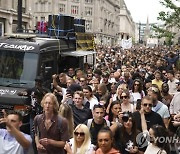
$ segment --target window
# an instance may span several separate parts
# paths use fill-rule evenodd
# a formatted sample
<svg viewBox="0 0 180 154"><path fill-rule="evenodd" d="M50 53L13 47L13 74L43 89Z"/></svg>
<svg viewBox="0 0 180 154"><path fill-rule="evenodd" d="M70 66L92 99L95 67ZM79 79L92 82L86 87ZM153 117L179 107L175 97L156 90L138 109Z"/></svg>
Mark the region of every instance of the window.
<svg viewBox="0 0 180 154"><path fill-rule="evenodd" d="M0 72L1 72L0 76L0 80L4 82L3 83L7 85L7 83L12 83L11 85L13 86L14 81L16 83L20 82L27 83L33 83L36 76L38 60L38 54L36 53L29 52L24 52L16 50L17 51L7 50L2 50L1 48L0 57L1 61ZM17 83L17 86L21 86L20 84L18 85ZM31 66L33 67L28 67ZM17 67L14 67L15 66Z"/></svg>
<svg viewBox="0 0 180 154"><path fill-rule="evenodd" d="M86 25L85 28L86 26L86 31L92 31L92 20L86 20Z"/></svg>
<svg viewBox="0 0 180 154"><path fill-rule="evenodd" d="M79 2L81 0L72 0L72 2Z"/></svg>
<svg viewBox="0 0 180 154"><path fill-rule="evenodd" d="M65 13L65 4L59 4L59 12L61 13Z"/></svg>
<svg viewBox="0 0 180 154"><path fill-rule="evenodd" d="M39 22L38 21L38 17L36 15L35 19L35 23Z"/></svg>
<svg viewBox="0 0 180 154"><path fill-rule="evenodd" d="M56 59L54 54L51 53L53 52L45 52L47 53L42 53L41 56L42 59L40 60L42 60L40 65L41 65L40 69L41 68L40 72L41 76L43 76L45 81L47 81L47 84L51 79L52 74L53 76L53 69L56 70L55 62L56 64Z"/></svg>
<svg viewBox="0 0 180 154"><path fill-rule="evenodd" d="M92 16L92 8L90 7L85 7L85 15L88 16Z"/></svg>
<svg viewBox="0 0 180 154"><path fill-rule="evenodd" d="M93 3L93 0L85 0L85 3Z"/></svg>
<svg viewBox="0 0 180 154"><path fill-rule="evenodd" d="M41 12L44 12L45 10L45 3L41 3Z"/></svg>
<svg viewBox="0 0 180 154"><path fill-rule="evenodd" d="M48 5L48 9L49 11L52 10L51 7L51 2L49 2Z"/></svg>
<svg viewBox="0 0 180 154"><path fill-rule="evenodd" d="M41 21L45 21L45 17L41 17Z"/></svg>
<svg viewBox="0 0 180 154"><path fill-rule="evenodd" d="M17 10L17 2L19 1L15 0L12 0L12 9Z"/></svg>
<svg viewBox="0 0 180 154"><path fill-rule="evenodd" d="M1 21L0 24L0 36L4 36L4 25Z"/></svg>
<svg viewBox="0 0 180 154"><path fill-rule="evenodd" d="M39 11L38 8L38 3L36 1L35 5L35 9L37 13Z"/></svg>
<svg viewBox="0 0 180 154"><path fill-rule="evenodd" d="M79 7L77 6L72 5L71 8L71 14L74 15L78 15L79 13Z"/></svg>
<svg viewBox="0 0 180 154"><path fill-rule="evenodd" d="M22 13L25 13L26 11L26 0L23 0L22 3Z"/></svg>

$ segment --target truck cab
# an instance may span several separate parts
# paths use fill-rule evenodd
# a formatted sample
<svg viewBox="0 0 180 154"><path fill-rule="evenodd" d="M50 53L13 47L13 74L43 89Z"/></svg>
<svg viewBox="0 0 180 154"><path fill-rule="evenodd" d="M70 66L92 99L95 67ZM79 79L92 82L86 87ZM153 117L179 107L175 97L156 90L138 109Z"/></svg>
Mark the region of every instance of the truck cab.
<svg viewBox="0 0 180 154"><path fill-rule="evenodd" d="M95 57L95 51L76 51L76 40L72 40L64 38L59 39L53 38L49 38L39 37L35 35L26 34L14 34L14 35L6 37L0 39L0 101L0 109L13 110L17 110L21 112L23 116L23 123L22 130L27 133L29 133L29 126L31 99L27 96L19 96L18 93L24 90L32 88L35 86L35 79L38 75L43 77L43 85L49 89L51 84L53 74L62 72L72 66L79 67L83 69L83 65L88 60L88 56L93 56L93 64Z"/></svg>

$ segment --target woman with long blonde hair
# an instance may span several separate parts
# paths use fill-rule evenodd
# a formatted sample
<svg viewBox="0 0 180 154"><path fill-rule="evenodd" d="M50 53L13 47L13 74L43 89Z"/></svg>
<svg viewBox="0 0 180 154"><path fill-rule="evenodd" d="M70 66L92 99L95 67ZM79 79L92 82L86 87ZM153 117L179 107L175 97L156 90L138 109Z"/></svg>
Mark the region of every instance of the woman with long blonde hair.
<svg viewBox="0 0 180 154"><path fill-rule="evenodd" d="M87 126L83 124L80 124L75 128L73 138L69 140L71 141L70 142L66 144L64 148L67 152L67 154L92 154L94 152L93 145L91 143L91 139L89 130Z"/></svg>
<svg viewBox="0 0 180 154"><path fill-rule="evenodd" d="M71 139L73 136L74 124L73 113L71 107L67 104L61 104L59 110L59 115L60 115L65 118L66 118L68 122L69 136Z"/></svg>

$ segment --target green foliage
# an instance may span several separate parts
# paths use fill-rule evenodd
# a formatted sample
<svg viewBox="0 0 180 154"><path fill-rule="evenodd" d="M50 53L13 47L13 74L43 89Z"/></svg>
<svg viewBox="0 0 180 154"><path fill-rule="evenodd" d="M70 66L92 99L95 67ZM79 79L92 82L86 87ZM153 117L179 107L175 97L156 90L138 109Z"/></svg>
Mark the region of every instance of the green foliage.
<svg viewBox="0 0 180 154"><path fill-rule="evenodd" d="M172 2L172 0L161 0L160 3L164 6L170 10L166 12L165 11L161 11L159 14L159 15L158 19L161 20L165 22L165 26L171 27L175 26L179 28L180 28L180 7L176 6L175 3ZM177 1L179 2L179 0L174 0Z"/></svg>
<svg viewBox="0 0 180 154"><path fill-rule="evenodd" d="M157 19L160 20L164 22L164 26L163 27L159 27L155 25L153 25L153 27L154 31L158 33L158 38L160 38L165 37L168 42L172 42L171 41L174 37L176 35L167 29L173 27L178 27L176 28L180 29L180 7L176 5L174 2L177 1L175 2L179 2L179 0L173 0L175 1L170 0L161 0L160 3L170 11L163 11L159 12L159 15Z"/></svg>

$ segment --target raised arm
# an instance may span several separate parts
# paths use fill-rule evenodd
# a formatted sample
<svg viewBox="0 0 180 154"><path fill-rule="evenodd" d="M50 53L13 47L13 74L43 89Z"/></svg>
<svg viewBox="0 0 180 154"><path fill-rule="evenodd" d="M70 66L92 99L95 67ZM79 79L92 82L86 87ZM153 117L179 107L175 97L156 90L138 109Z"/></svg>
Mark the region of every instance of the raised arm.
<svg viewBox="0 0 180 154"><path fill-rule="evenodd" d="M0 123L5 123L7 127L9 133L15 137L17 141L23 148L28 149L30 147L32 140L29 136L29 139L27 139L21 131L17 128L16 127L16 126L12 124L15 122L19 122L20 126L22 123L21 121L14 121L18 119L8 119L8 117L6 113L5 114L5 110L4 112L3 110L4 116L5 117L0 119Z"/></svg>
<svg viewBox="0 0 180 154"><path fill-rule="evenodd" d="M147 124L145 118L144 112L142 108L139 112L140 112L141 118L141 126L143 131L148 131L147 128Z"/></svg>

